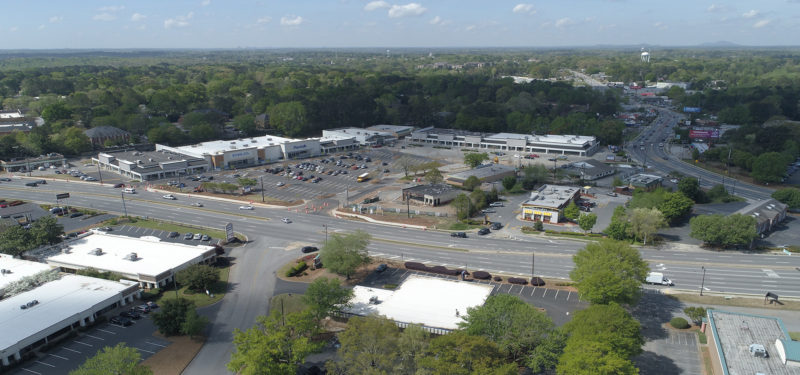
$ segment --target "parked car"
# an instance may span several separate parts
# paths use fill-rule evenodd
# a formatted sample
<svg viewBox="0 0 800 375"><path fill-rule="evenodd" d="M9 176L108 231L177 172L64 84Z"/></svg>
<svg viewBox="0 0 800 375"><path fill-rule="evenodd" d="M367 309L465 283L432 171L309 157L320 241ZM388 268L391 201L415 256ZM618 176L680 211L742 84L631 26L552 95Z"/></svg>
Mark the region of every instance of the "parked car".
<svg viewBox="0 0 800 375"><path fill-rule="evenodd" d="M154 302L150 301L148 301L147 303L146 301L146 305L151 308L151 310L155 309L159 307L159 305Z"/></svg>
<svg viewBox="0 0 800 375"><path fill-rule="evenodd" d="M124 184L120 183L116 184L112 187L117 188L121 188L125 186Z"/></svg>
<svg viewBox="0 0 800 375"><path fill-rule="evenodd" d="M380 264L376 267L375 272L376 272L380 273L386 271L388 268L387 264Z"/></svg>
<svg viewBox="0 0 800 375"><path fill-rule="evenodd" d="M499 222L493 222L491 226L491 229L494 230L500 230L502 228L502 224Z"/></svg>
<svg viewBox="0 0 800 375"><path fill-rule="evenodd" d="M479 235L485 235L490 233L490 229L488 228L481 228L478 232Z"/></svg>
<svg viewBox="0 0 800 375"><path fill-rule="evenodd" d="M142 304L144 305L139 305L134 308L137 311L141 313L149 313L151 310L150 306L146 305L148 304Z"/></svg>
<svg viewBox="0 0 800 375"><path fill-rule="evenodd" d="M195 233L193 236L193 240L201 240L202 236L203 235L199 233Z"/></svg>
<svg viewBox="0 0 800 375"><path fill-rule="evenodd" d="M69 218L74 218L78 217L83 216L83 213L81 212L77 212L70 214Z"/></svg>
<svg viewBox="0 0 800 375"><path fill-rule="evenodd" d="M288 223L286 224L293 222L288 218L285 217L280 220L284 223Z"/></svg>
<svg viewBox="0 0 800 375"><path fill-rule="evenodd" d="M176 200L176 197L171 194L165 194L167 195L163 195L162 198L165 199L172 200Z"/></svg>
<svg viewBox="0 0 800 375"><path fill-rule="evenodd" d="M193 234L191 233L185 233L184 238L184 240L191 240L193 238Z"/></svg>
<svg viewBox="0 0 800 375"><path fill-rule="evenodd" d="M131 319L124 316L114 316L109 319L110 324L114 324L122 326L128 326L132 325L132 321Z"/></svg>
<svg viewBox="0 0 800 375"><path fill-rule="evenodd" d="M137 311L134 309L129 310L131 311L124 311L120 313L120 316L135 320L137 320L141 318L141 314Z"/></svg>
<svg viewBox="0 0 800 375"><path fill-rule="evenodd" d="M453 232L452 234L451 232L451 237L466 238L467 238L467 236L465 232Z"/></svg>
<svg viewBox="0 0 800 375"><path fill-rule="evenodd" d="M210 237L207 235L203 235L201 239L201 241L210 241Z"/></svg>
<svg viewBox="0 0 800 375"><path fill-rule="evenodd" d="M492 202L490 205L490 207L504 207L504 206L503 202Z"/></svg>
<svg viewBox="0 0 800 375"><path fill-rule="evenodd" d="M301 248L301 252L304 253L309 253L318 251L318 248L313 246L305 246Z"/></svg>
<svg viewBox="0 0 800 375"><path fill-rule="evenodd" d="M168 235L169 238L174 238L179 236L179 234L180 233L172 231L174 232L170 232Z"/></svg>
<svg viewBox="0 0 800 375"><path fill-rule="evenodd" d="M484 209L480 211L482 212L481 213L485 214L490 213L495 213L496 211L492 209Z"/></svg>
<svg viewBox="0 0 800 375"><path fill-rule="evenodd" d="M285 183L283 182L278 182L276 185L277 187L281 187L285 185Z"/></svg>

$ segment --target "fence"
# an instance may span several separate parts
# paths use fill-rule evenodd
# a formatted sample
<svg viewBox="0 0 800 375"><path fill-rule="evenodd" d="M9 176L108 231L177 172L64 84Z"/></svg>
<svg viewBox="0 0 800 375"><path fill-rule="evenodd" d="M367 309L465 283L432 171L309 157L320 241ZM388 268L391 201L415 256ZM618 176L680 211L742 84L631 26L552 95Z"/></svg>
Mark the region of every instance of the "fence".
<svg viewBox="0 0 800 375"><path fill-rule="evenodd" d="M433 334L438 335L444 335L451 332L453 330L444 328L426 326L413 323L404 322L393 320L394 323L399 327L404 329L411 325L418 325L424 330ZM348 319L355 316L363 316L356 314L340 311L331 312L331 315L342 318Z"/></svg>
<svg viewBox="0 0 800 375"><path fill-rule="evenodd" d="M399 208L376 206L370 206L359 204L352 204L346 207L347 209L357 213L369 214L395 213L399 214L408 213L407 208ZM448 217L449 214L445 212L434 212L411 209L410 211L412 215L420 215L440 217Z"/></svg>

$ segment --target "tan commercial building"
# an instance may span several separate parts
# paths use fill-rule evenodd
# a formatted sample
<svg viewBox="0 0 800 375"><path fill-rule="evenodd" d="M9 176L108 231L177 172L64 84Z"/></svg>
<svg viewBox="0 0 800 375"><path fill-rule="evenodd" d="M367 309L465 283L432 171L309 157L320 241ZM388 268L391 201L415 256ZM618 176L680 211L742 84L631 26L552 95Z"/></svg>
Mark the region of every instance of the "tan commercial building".
<svg viewBox="0 0 800 375"><path fill-rule="evenodd" d="M567 205L578 198L581 190L577 187L552 185L544 185L535 191L531 192L530 199L521 204L523 220L540 221L553 224L558 223Z"/></svg>

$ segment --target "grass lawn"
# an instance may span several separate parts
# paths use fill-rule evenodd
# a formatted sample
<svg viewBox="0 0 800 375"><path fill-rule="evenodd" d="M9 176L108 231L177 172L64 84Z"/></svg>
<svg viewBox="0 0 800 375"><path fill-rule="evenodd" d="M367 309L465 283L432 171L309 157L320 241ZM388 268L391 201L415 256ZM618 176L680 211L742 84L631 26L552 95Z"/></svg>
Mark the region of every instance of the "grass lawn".
<svg viewBox="0 0 800 375"><path fill-rule="evenodd" d="M477 224L470 224L459 221L455 222L454 222L446 229L453 230L469 230L471 229L483 227L483 225Z"/></svg>
<svg viewBox="0 0 800 375"><path fill-rule="evenodd" d="M188 291L186 287L181 287L178 292L178 296L194 302L196 307L203 307L218 302L224 297L227 290L227 285L230 269L230 267L219 268L220 274L220 279L209 291L213 298L203 293L196 293L192 291ZM156 303L161 304L163 300L176 298L175 289L171 287L163 288L162 294L143 292L144 299L152 298Z"/></svg>
<svg viewBox="0 0 800 375"><path fill-rule="evenodd" d="M701 356L703 360L703 364L704 372L702 372L706 375L710 375L714 374L709 350L710 349L706 346L700 348L701 350Z"/></svg>
<svg viewBox="0 0 800 375"><path fill-rule="evenodd" d="M302 300L303 294L281 294L272 297L270 300L270 314L276 311L281 312L282 307L284 314L303 311L307 306Z"/></svg>
<svg viewBox="0 0 800 375"><path fill-rule="evenodd" d="M182 236L183 234L188 232L205 234L213 238L220 239L224 239L226 236L224 230L217 230L194 227L153 220L149 219L148 220L138 219L134 222L129 222L122 219L111 219L108 224L113 226L112 222L116 221L120 225L127 225L151 229L156 229L171 232L178 232ZM237 238L240 237L237 233Z"/></svg>
<svg viewBox="0 0 800 375"><path fill-rule="evenodd" d="M740 297L738 296L728 299L723 296L716 296L710 295L700 296L697 294L670 294L670 296L684 302L711 305L733 306L783 310L800 310L800 302L794 301L781 301L782 305L770 304L765 305L763 298L752 298Z"/></svg>
<svg viewBox="0 0 800 375"><path fill-rule="evenodd" d="M799 341L800 341L800 332L789 332L789 334L792 340Z"/></svg>

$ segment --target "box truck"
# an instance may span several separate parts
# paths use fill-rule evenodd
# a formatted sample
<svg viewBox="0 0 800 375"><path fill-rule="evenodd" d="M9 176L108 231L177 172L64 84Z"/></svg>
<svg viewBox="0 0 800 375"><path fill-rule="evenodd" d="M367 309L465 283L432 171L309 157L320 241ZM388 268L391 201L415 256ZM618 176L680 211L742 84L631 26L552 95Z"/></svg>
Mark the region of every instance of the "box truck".
<svg viewBox="0 0 800 375"><path fill-rule="evenodd" d="M674 283L663 275L663 273L657 272L650 272L645 280L649 284L661 285L670 286L674 285Z"/></svg>

